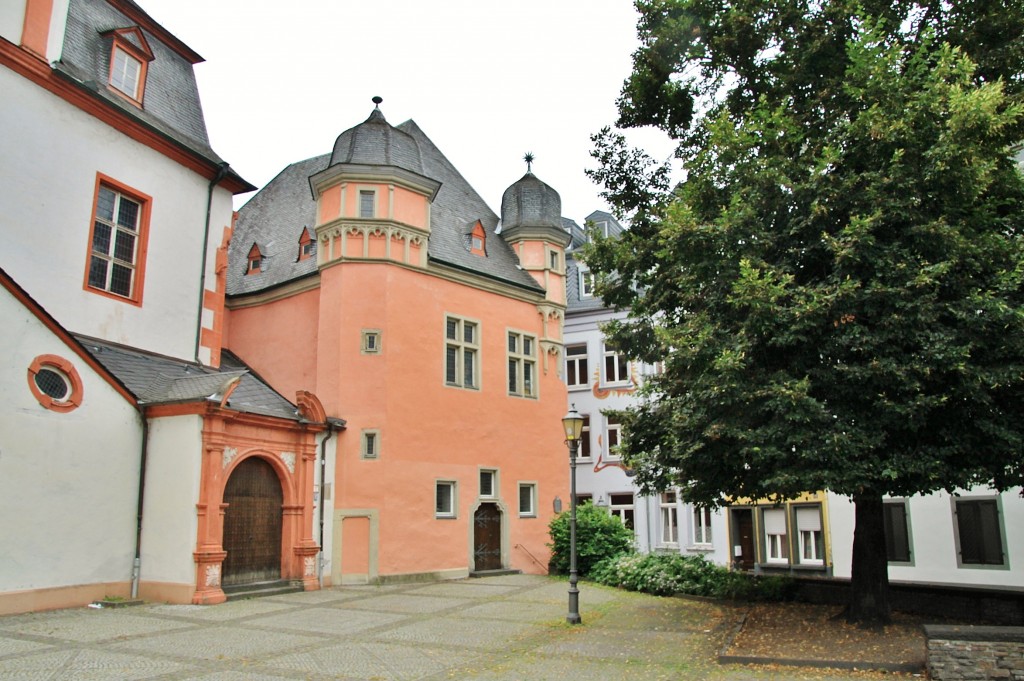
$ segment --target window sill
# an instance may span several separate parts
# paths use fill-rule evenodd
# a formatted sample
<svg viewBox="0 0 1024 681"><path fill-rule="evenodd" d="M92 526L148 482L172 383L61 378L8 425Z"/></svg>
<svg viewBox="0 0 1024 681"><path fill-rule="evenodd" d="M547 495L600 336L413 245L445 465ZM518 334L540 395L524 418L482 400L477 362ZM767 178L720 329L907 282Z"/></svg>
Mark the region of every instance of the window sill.
<svg viewBox="0 0 1024 681"><path fill-rule="evenodd" d="M576 391L580 391L589 390L590 386L588 385L570 385L566 388L571 392Z"/></svg>
<svg viewBox="0 0 1024 681"><path fill-rule="evenodd" d="M689 552L696 552L709 553L714 551L713 545L707 544L699 544L695 545L691 545L687 546L685 550Z"/></svg>

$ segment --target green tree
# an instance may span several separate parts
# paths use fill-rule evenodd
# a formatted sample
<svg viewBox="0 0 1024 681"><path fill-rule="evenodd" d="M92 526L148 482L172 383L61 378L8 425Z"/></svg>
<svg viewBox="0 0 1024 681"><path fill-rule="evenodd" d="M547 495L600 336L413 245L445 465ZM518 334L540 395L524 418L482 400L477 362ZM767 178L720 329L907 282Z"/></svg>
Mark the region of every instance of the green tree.
<svg viewBox="0 0 1024 681"><path fill-rule="evenodd" d="M944 0L638 0L640 47L618 103L621 127L656 125L676 139L686 180L667 192L666 172L608 128L595 136L596 181L631 228L620 240L596 242L584 255L607 302L631 310L630 318L606 329L616 345L644 361L665 361L665 373L648 383L645 401L625 414L622 449L644 490L680 485L685 500L717 506L727 497L790 498L804 491L828 490L854 498L856 523L848 619L862 623L888 622L890 609L881 498L989 483L1003 489L1024 483L1024 184L1012 156L1024 133L1024 7L1020 1Z"/></svg>
<svg viewBox="0 0 1024 681"><path fill-rule="evenodd" d="M577 507L577 569L580 576L586 576L596 564L605 559L633 552L633 532L622 523L620 519L607 511L588 502ZM570 563L570 512L566 511L554 516L549 525L549 531L552 541L549 545L553 551L549 566L551 571L558 574L568 574Z"/></svg>

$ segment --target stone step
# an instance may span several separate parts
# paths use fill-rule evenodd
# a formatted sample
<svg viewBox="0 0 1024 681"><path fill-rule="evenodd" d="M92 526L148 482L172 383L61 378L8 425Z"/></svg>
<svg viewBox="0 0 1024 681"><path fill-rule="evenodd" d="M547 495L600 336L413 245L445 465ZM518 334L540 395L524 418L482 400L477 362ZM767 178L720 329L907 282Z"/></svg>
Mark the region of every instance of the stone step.
<svg viewBox="0 0 1024 681"><path fill-rule="evenodd" d="M492 570L488 570L474 571L469 573L469 578L478 578L498 576L522 574L522 571L517 569L496 569Z"/></svg>
<svg viewBox="0 0 1024 681"><path fill-rule="evenodd" d="M288 580L277 580L273 581L224 586L223 590L228 601L301 592L303 589L301 584L294 584Z"/></svg>

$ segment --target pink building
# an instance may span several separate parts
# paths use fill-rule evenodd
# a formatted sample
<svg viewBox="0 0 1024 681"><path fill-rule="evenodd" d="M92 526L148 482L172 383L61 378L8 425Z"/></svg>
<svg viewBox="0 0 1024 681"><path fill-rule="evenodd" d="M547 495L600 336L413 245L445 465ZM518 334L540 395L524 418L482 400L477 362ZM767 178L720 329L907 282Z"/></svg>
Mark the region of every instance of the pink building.
<svg viewBox="0 0 1024 681"><path fill-rule="evenodd" d="M412 120L394 128L377 107L364 122L340 134L331 153L290 164L240 210L229 250L224 344L285 396L303 389L318 396L327 417L344 419L346 427L323 444L325 474L317 489L318 540L323 546L322 582L338 584L419 575L453 578L479 571L513 569L537 573L546 572L548 531L556 496L567 501L568 467L560 420L566 408L566 391L561 375L567 233L561 227L559 195L529 172L504 192L500 220Z"/></svg>

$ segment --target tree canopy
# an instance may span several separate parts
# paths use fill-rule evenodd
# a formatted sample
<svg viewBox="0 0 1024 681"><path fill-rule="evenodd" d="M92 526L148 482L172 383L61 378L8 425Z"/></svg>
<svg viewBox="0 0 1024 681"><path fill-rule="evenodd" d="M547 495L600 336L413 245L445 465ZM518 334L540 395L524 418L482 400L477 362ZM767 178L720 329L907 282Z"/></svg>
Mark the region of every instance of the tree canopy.
<svg viewBox="0 0 1024 681"><path fill-rule="evenodd" d="M644 490L680 485L683 499L718 506L728 497L792 497L804 491L827 490L861 499L988 484L1005 488L1024 483L1024 186L1014 156L1024 135L1024 4L981 0L638 0L640 47L618 103L621 127L657 125L675 139L685 179L670 191L665 168L627 146L622 134L608 128L594 137L599 168L590 173L630 228L619 241L597 241L584 256L607 303L631 310L630 318L606 329L614 344L641 360L664 362L665 371L647 384L644 401L624 415L623 451Z"/></svg>

